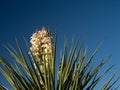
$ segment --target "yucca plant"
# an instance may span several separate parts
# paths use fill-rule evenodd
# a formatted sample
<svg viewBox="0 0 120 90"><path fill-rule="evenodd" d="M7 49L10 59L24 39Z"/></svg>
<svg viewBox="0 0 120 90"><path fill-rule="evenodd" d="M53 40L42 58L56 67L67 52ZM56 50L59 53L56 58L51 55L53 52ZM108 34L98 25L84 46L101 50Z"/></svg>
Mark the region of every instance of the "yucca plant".
<svg viewBox="0 0 120 90"><path fill-rule="evenodd" d="M88 48L83 48L84 39L83 42L79 43L80 42L79 40L75 43L73 39L71 43L69 49L67 49L67 44L65 40L64 46L64 50L61 52L60 59L56 58L56 52L57 48L56 47L57 36L56 34L53 38L51 35L49 31L48 32L44 26L41 31L37 30L32 36L30 41L31 45L29 47L29 43L25 40L26 44L28 51L27 49L28 54L26 55L18 42L17 38L16 41L18 49L19 50L15 50L11 45L5 46L7 45L4 45L6 49L10 52L10 55L14 58L15 62L15 64L14 65L7 62L4 58L0 57L0 61L4 67L0 67L0 70L4 76L8 81L11 85L14 90L93 90L98 85L101 80L105 75L113 66L113 65L107 68L106 69L105 71L100 74L99 72L104 65L109 59L109 57L104 60L103 60L95 67L92 66L91 63L93 60L93 58L96 54L100 47L101 47L102 43L97 47L91 56L88 60L86 60L87 54L86 55L87 49ZM111 90L116 89L119 87L114 87L115 83L119 80L119 76L116 80L113 80L117 72L116 70L111 76L98 90ZM60 62L59 67L59 71L55 71L57 70L55 66L57 60L61 61ZM0 90L6 90L5 86L1 85L0 86ZM57 78L55 77L58 76Z"/></svg>

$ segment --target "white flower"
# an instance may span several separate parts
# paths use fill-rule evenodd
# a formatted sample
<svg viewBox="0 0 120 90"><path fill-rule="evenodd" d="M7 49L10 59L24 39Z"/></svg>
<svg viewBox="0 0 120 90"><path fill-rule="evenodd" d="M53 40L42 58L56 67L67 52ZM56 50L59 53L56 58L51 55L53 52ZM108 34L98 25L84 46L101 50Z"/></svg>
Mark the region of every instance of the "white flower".
<svg viewBox="0 0 120 90"><path fill-rule="evenodd" d="M43 63L41 59L40 61L41 57L44 61L45 59L47 63L49 60L50 60L52 51L50 50L52 50L51 47L52 43L51 45L51 37L47 31L45 27L44 26L40 32L38 29L37 29L35 33L34 32L31 38L30 42L32 46L30 47L30 51L31 49L33 56L37 59L35 60L40 62L38 63Z"/></svg>

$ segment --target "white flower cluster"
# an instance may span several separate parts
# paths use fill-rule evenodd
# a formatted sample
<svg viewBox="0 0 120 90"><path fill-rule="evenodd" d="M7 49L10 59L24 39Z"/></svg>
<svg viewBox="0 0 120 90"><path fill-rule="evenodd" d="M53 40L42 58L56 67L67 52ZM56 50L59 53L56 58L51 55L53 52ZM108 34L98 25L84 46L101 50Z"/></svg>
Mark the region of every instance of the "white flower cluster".
<svg viewBox="0 0 120 90"><path fill-rule="evenodd" d="M32 35L30 42L32 44L32 48L31 46L30 48L32 52L33 56L35 56L37 62L42 64L44 62L40 60L46 60L47 63L49 59L50 60L51 55L52 51L51 46L51 37L49 33L48 32L44 26L40 32L37 28L36 32Z"/></svg>

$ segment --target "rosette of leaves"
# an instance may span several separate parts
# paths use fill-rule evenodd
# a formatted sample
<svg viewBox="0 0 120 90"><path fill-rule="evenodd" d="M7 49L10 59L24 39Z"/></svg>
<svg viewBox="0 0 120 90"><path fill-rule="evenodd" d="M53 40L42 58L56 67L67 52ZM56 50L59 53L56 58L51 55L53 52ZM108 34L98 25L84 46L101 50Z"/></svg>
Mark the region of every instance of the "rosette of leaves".
<svg viewBox="0 0 120 90"><path fill-rule="evenodd" d="M52 42L51 42L50 38L51 36L45 28L43 28L49 37L49 40L47 40L51 43L49 44L50 48L47 47L48 50L46 51L46 47L41 45L45 44L42 42L43 38L41 35L37 41L38 37L33 39L32 48L29 45L25 39L26 44L29 54L26 55L25 53L18 42L17 38L16 41L18 49L19 50L15 50L11 45L5 46L15 61L14 65L7 62L4 58L0 57L0 62L3 66L0 67L0 70L11 86L14 90L93 90L99 83L108 72L113 66L113 65L107 68L106 69L103 73L99 74L98 74L103 66L104 66L109 59L109 57L104 60L103 60L95 67L94 68L91 64L92 62L94 57L99 49L101 47L102 43L98 46L88 60L86 60L87 54L86 55L87 49L88 48L83 49L83 44L84 42L79 43L79 39L76 43L73 41L71 42L69 50L67 47L68 46L66 42L64 44L64 48L62 53L61 54L60 59L56 58L56 49L57 51L56 45L56 41L57 35L54 36ZM104 90L110 90L119 88L114 86L119 79L119 76L116 80L112 78L114 78L117 72L116 70L103 85L99 88L97 89ZM60 62L59 67L59 71L55 71L57 70L55 66L58 59ZM7 89L6 86L0 85L0 89L3 90ZM49 55L50 56L45 56L47 51L48 51ZM42 33L38 31L35 33L40 34ZM35 46L35 44L33 45L34 42L38 44ZM40 68L41 66L42 64L42 68ZM38 42L33 41L35 40ZM34 45L35 47L33 50ZM58 78L55 77L58 76ZM48 58L50 59L45 59Z"/></svg>

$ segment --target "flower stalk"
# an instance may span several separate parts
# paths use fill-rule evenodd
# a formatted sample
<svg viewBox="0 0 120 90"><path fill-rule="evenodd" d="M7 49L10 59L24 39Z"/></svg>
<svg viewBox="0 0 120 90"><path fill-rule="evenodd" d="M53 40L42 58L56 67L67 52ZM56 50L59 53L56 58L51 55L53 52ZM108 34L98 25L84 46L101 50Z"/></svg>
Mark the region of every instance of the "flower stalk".
<svg viewBox="0 0 120 90"><path fill-rule="evenodd" d="M46 61L46 68L48 68L48 64L51 59L51 55L52 51L51 47L52 45L51 41L51 37L49 33L44 26L41 31L37 29L35 33L34 32L31 38L30 42L32 46L30 47L30 51L31 50L33 55L36 59L36 63L37 62L41 65L41 69L44 63L43 59L44 60Z"/></svg>

